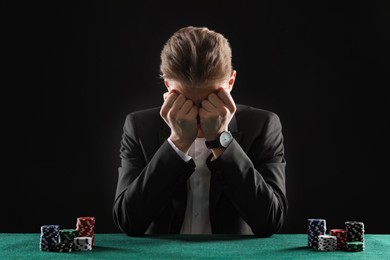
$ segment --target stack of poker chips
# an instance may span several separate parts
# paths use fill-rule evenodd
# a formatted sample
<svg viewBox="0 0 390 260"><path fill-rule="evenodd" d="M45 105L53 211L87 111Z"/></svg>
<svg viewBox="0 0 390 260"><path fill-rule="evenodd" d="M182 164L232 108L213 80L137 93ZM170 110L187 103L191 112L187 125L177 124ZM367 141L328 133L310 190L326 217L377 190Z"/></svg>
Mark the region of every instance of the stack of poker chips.
<svg viewBox="0 0 390 260"><path fill-rule="evenodd" d="M345 224L348 238L348 242L346 244L347 250L350 251L364 251L365 247L364 242L364 234L365 232L364 227L364 223L363 222L355 221L346 221Z"/></svg>
<svg viewBox="0 0 390 260"><path fill-rule="evenodd" d="M357 221L345 221L345 229L331 229L327 235L326 232L326 221L323 219L308 219L308 247L315 248L321 251L325 251L344 250L356 252L357 251L365 251L364 238L364 223Z"/></svg>
<svg viewBox="0 0 390 260"><path fill-rule="evenodd" d="M323 251L335 251L337 247L337 238L336 236L328 235L319 235L318 238L318 250Z"/></svg>
<svg viewBox="0 0 390 260"><path fill-rule="evenodd" d="M45 226L41 226L41 230L40 241L39 247L41 251L55 251L57 245L59 241L59 225L43 225Z"/></svg>
<svg viewBox="0 0 390 260"><path fill-rule="evenodd" d="M75 229L63 229L59 231L59 242L56 247L56 251L61 252L71 252L73 251L74 243L74 238L77 237L77 230Z"/></svg>
<svg viewBox="0 0 390 260"><path fill-rule="evenodd" d="M326 220L324 219L310 218L312 219L308 219L308 247L318 249L318 237L321 235L325 235L326 231Z"/></svg>
<svg viewBox="0 0 390 260"><path fill-rule="evenodd" d="M95 217L77 217L76 229L60 229L60 225L45 225L41 226L41 231L40 242L39 247L41 251L64 252L81 251L87 251L91 250L94 243L94 235Z"/></svg>
<svg viewBox="0 0 390 260"><path fill-rule="evenodd" d="M334 236L337 238L337 249L340 250L345 250L346 248L346 243L348 242L347 231L344 229L332 229L329 231L329 235Z"/></svg>
<svg viewBox="0 0 390 260"><path fill-rule="evenodd" d="M92 247L94 244L94 234L95 218L93 217L80 217L78 218L77 219L76 228L79 237L90 237L92 240Z"/></svg>

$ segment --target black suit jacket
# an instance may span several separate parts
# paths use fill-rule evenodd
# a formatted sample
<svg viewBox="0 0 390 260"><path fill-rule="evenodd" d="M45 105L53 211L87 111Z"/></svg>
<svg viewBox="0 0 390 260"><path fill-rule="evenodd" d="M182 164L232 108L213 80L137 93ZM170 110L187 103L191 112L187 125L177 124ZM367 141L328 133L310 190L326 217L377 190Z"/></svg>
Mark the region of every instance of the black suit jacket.
<svg viewBox="0 0 390 260"><path fill-rule="evenodd" d="M207 160L207 165L211 172L209 201L211 226L213 234L246 234L248 225L254 234L260 236L269 236L279 231L283 224L287 213L288 206L285 183L285 165L282 129L279 117L272 112L242 105L237 105L237 110L228 128L234 136L234 140L218 159L211 161L211 155ZM160 107L150 109L134 112L127 115L124 125L120 151L121 162L113 210L114 221L118 228L130 236L138 236L146 233L179 234L185 213L187 198L187 180L194 171L195 165L193 161L185 162L166 141L170 134L170 128L159 115Z"/></svg>

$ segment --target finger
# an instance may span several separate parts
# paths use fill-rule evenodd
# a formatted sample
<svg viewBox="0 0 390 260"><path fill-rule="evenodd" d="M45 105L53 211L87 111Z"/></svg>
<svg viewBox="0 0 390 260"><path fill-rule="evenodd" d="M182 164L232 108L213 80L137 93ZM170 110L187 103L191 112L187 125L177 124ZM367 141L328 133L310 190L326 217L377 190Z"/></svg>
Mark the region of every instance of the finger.
<svg viewBox="0 0 390 260"><path fill-rule="evenodd" d="M186 100L186 99L183 95L179 94L179 95L174 102L171 108L172 110L179 111L182 106Z"/></svg>
<svg viewBox="0 0 390 260"><path fill-rule="evenodd" d="M205 115L205 114L209 113L202 107L198 109L199 121L200 122L204 121L202 119Z"/></svg>
<svg viewBox="0 0 390 260"><path fill-rule="evenodd" d="M209 100L203 100L201 104L203 109L208 112L212 112L216 110L216 107L211 104Z"/></svg>
<svg viewBox="0 0 390 260"><path fill-rule="evenodd" d="M170 92L167 96L164 103L166 106L170 108L178 97L178 94L174 93L175 92Z"/></svg>
<svg viewBox="0 0 390 260"><path fill-rule="evenodd" d="M188 111L188 115L190 118L194 118L194 119L198 117L198 107L196 106L192 106L189 112Z"/></svg>
<svg viewBox="0 0 390 260"><path fill-rule="evenodd" d="M230 111L234 112L236 110L236 106L234 101L232 97L229 92L225 89L221 88L219 92L218 93L218 97L220 98Z"/></svg>
<svg viewBox="0 0 390 260"><path fill-rule="evenodd" d="M177 97L177 94L173 93L169 93L166 98L161 108L161 110L160 114L164 117L166 116L168 112L171 108L173 104Z"/></svg>
<svg viewBox="0 0 390 260"><path fill-rule="evenodd" d="M225 106L224 102L214 93L211 93L208 97L209 102L215 107L217 108L220 107Z"/></svg>
<svg viewBox="0 0 390 260"><path fill-rule="evenodd" d="M166 92L163 94L164 101L169 95L176 94L174 95L179 95L176 90L171 90Z"/></svg>
<svg viewBox="0 0 390 260"><path fill-rule="evenodd" d="M193 105L193 101L188 99L184 102L184 103L180 109L180 112L185 115L186 114L190 111Z"/></svg>

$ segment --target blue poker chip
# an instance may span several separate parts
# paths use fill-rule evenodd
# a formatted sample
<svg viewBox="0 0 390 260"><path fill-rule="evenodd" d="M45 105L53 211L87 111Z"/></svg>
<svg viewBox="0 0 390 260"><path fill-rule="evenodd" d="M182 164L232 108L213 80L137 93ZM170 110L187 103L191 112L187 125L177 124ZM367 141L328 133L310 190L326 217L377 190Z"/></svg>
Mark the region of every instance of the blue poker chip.
<svg viewBox="0 0 390 260"><path fill-rule="evenodd" d="M319 243L318 237L321 235L325 235L326 233L326 221L325 219L315 218L309 218L311 219L307 219L307 225L308 243L308 247L318 249L318 241Z"/></svg>
<svg viewBox="0 0 390 260"><path fill-rule="evenodd" d="M44 225L42 226L41 227L41 231L39 247L41 251L56 251L56 247L59 242L59 225Z"/></svg>

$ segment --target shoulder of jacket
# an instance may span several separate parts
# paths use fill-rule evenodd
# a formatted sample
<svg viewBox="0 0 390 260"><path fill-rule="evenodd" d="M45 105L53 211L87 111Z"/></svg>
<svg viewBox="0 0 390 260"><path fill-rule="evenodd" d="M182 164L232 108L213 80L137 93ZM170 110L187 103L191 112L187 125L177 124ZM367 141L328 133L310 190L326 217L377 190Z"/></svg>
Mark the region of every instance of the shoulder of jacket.
<svg viewBox="0 0 390 260"><path fill-rule="evenodd" d="M239 118L245 118L249 117L254 119L263 120L267 120L278 119L278 115L274 112L269 110L259 108L251 106L239 104L236 104L237 109L236 112L236 116Z"/></svg>
<svg viewBox="0 0 390 260"><path fill-rule="evenodd" d="M134 111L130 111L132 112L127 113L126 117L126 121L129 120L154 120L158 118L160 118L160 107L154 107L152 108L145 109Z"/></svg>

